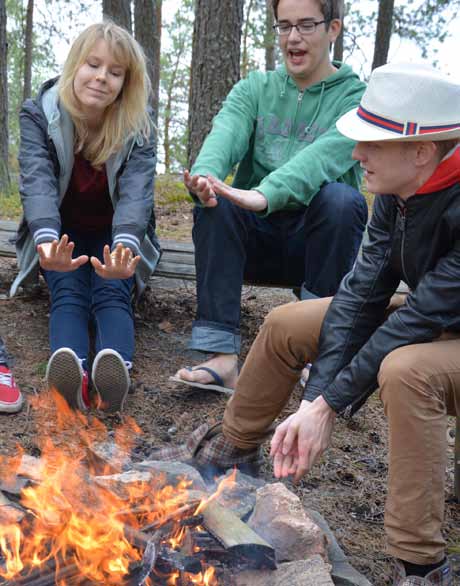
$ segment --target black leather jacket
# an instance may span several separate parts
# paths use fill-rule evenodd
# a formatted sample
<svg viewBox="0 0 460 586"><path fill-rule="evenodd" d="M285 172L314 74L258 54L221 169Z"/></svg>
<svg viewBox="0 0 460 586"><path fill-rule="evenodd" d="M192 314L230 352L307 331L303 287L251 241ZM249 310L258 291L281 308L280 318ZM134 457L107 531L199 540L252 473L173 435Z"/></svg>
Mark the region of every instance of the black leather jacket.
<svg viewBox="0 0 460 586"><path fill-rule="evenodd" d="M346 416L354 413L377 387L377 377L382 360L396 348L411 344L431 342L447 330L460 332L460 183L435 193L412 196L404 204L393 195L380 195L375 198L374 209L369 228L369 241L355 267L344 279L327 312L320 335L319 356L313 365L304 398L310 401L321 395L336 412ZM407 283L411 291L404 305L385 319L385 311L401 280Z"/></svg>

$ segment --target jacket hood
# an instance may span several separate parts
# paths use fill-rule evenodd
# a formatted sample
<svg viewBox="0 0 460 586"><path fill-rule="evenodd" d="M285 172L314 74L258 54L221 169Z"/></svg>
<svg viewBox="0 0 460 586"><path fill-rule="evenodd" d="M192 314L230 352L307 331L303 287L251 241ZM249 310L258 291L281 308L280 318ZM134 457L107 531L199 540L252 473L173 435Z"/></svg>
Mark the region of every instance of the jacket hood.
<svg viewBox="0 0 460 586"><path fill-rule="evenodd" d="M41 102L43 98L43 95L50 89L57 85L59 79L59 75L55 77L50 79L44 82L41 86L39 90L37 95L37 99Z"/></svg>
<svg viewBox="0 0 460 586"><path fill-rule="evenodd" d="M351 79L359 80L359 76L353 71L351 67L339 61L333 61L332 63L337 69L334 73L322 80L306 88L306 91L313 93L320 92L324 90L340 84ZM281 64L276 70L277 75L283 80L283 89L287 85L298 88L294 80L287 71L285 64ZM282 90L281 96L285 93Z"/></svg>

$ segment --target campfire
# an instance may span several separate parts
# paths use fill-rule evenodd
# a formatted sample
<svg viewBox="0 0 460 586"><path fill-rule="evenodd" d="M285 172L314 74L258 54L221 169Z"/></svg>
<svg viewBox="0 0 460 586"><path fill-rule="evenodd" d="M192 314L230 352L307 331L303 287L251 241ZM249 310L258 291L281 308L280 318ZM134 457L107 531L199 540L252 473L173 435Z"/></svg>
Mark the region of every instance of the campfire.
<svg viewBox="0 0 460 586"><path fill-rule="evenodd" d="M191 488L192 481L183 476L174 484L167 484L164 473L153 473L143 466L126 470L123 454L130 454L140 430L133 420L127 419L112 433L96 418L71 411L63 400L55 394L46 393L34 399L32 405L40 435L39 458L19 452L12 458L0 458L0 585L31 586L117 585L136 586L216 586L230 583L229 577L236 568L276 568L274 549L230 511L217 503L216 498L234 478L228 477L211 496ZM111 447L101 456L101 446Z"/></svg>

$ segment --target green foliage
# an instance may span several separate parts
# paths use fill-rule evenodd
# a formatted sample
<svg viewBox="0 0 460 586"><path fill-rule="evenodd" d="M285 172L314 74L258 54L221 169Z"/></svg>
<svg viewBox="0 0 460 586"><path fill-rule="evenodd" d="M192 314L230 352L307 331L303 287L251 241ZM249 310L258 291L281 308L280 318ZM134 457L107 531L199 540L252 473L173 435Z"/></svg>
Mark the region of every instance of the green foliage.
<svg viewBox="0 0 460 586"><path fill-rule="evenodd" d="M164 174L156 176L155 189L155 206L163 208L170 206L174 207L176 204L189 201L193 201L184 185L181 175L175 174Z"/></svg>
<svg viewBox="0 0 460 586"><path fill-rule="evenodd" d="M0 192L0 218L4 219L13 220L19 220L22 215L22 207L17 184L12 181L10 189L8 192Z"/></svg>
<svg viewBox="0 0 460 586"><path fill-rule="evenodd" d="M436 59L436 45L443 42L448 35L448 24L456 16L460 4L460 0L396 0L393 17L393 33L401 39L406 39L414 42L420 49L423 57L431 60L435 65ZM368 67L373 59L365 42L375 37L378 8L378 0L369 0L364 8L362 3L352 2L348 0L345 3L345 19L344 62L352 55ZM364 75L369 75L369 69L365 67Z"/></svg>
<svg viewBox="0 0 460 586"><path fill-rule="evenodd" d="M242 34L241 65L241 77L247 77L248 73L255 70L265 69L265 49L267 45L275 40L276 50L276 61L281 63L281 58L276 39L274 39L274 30L267 30L267 22L266 18L267 4L266 0L246 0L244 10L244 18Z"/></svg>
<svg viewBox="0 0 460 586"><path fill-rule="evenodd" d="M15 0L6 0L8 24L8 81L9 103L9 122L10 146L12 154L16 154L18 150L19 138L19 122L18 117L23 98L24 58L24 43L26 11L26 0L19 1ZM45 78L56 69L56 63L54 53L49 51L50 41L49 31L42 25L35 23L34 28L32 83L32 93L36 92Z"/></svg>
<svg viewBox="0 0 460 586"><path fill-rule="evenodd" d="M433 41L443 42L446 38L448 34L448 24L456 15L460 2L449 0L426 0L417 6L416 0L406 0L405 4L397 7L394 16L394 32L402 38L407 38L415 41L422 51L422 57L427 58L429 53L430 45Z"/></svg>
<svg viewBox="0 0 460 586"><path fill-rule="evenodd" d="M47 363L47 361L44 362L36 363L34 367L35 372L38 376L43 377L46 375Z"/></svg>

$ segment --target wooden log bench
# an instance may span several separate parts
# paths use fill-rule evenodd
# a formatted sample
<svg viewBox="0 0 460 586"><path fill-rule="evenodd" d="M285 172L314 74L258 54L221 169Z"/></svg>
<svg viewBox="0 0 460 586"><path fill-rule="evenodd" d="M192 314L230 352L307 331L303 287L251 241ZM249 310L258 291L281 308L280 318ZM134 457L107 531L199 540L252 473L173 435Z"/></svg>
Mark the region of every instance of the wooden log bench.
<svg viewBox="0 0 460 586"><path fill-rule="evenodd" d="M188 280L195 280L196 276L194 258L194 245L190 242L181 242L165 239L160 240L163 252L161 259L155 272L155 277L159 277ZM15 248L11 241L14 237L17 229L17 221L0 220L0 256L11 257L15 257ZM455 448L454 487L456 499L460 502L460 415L456 421ZM260 286L283 287L278 284L262 283L256 283ZM407 291L407 287L401 286L401 292Z"/></svg>
<svg viewBox="0 0 460 586"><path fill-rule="evenodd" d="M163 252L161 259L155 272L155 277L163 277L190 280L195 280L194 247L192 243L174 241L166 239L162 239L161 244ZM0 256L9 257L15 257L15 247L11 240L15 236L18 224L14 221L0 220Z"/></svg>

